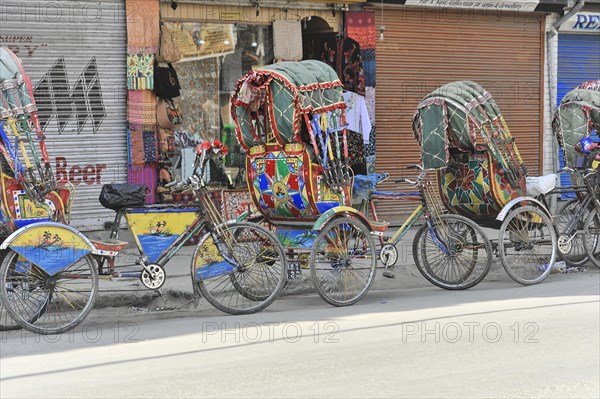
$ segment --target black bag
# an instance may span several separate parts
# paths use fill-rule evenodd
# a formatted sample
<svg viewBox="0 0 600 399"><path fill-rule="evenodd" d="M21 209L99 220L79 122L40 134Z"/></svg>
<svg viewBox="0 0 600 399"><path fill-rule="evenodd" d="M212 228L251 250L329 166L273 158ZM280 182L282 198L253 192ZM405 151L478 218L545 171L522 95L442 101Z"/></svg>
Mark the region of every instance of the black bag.
<svg viewBox="0 0 600 399"><path fill-rule="evenodd" d="M154 92L157 97L168 99L176 98L180 96L180 86L175 68L169 62L168 67L161 67L158 62L155 61L154 68Z"/></svg>
<svg viewBox="0 0 600 399"><path fill-rule="evenodd" d="M123 208L143 206L148 189L145 185L139 184L104 184L99 197L99 202L106 208L118 211Z"/></svg>

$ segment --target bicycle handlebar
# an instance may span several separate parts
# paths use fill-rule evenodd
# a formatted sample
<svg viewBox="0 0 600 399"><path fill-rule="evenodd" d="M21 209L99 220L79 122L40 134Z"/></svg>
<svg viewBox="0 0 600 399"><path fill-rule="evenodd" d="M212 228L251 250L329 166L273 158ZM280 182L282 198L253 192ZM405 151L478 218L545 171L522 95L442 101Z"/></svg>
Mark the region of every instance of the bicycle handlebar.
<svg viewBox="0 0 600 399"><path fill-rule="evenodd" d="M413 180L406 178L397 179L396 178L395 183L408 183L412 186L418 186L425 176L426 171L425 170L421 165L415 164L417 165L411 165L406 167L407 169L412 170L420 170L420 172L418 176Z"/></svg>

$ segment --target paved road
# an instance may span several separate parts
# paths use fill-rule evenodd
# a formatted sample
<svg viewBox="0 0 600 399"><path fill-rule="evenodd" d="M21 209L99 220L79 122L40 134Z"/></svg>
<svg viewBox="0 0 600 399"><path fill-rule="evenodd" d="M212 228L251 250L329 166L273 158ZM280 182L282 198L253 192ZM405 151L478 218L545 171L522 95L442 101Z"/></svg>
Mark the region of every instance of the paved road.
<svg viewBox="0 0 600 399"><path fill-rule="evenodd" d="M509 280L487 281L466 292L449 292L431 287L391 291L373 291L359 304L346 308L331 308L314 295L282 298L263 313L240 317L226 316L205 306L200 312L160 312L114 317L95 312L74 332L55 337L41 337L19 331L2 335L0 351L0 397L234 397L578 397L600 397L600 272L592 272L550 276L542 285L521 288Z"/></svg>

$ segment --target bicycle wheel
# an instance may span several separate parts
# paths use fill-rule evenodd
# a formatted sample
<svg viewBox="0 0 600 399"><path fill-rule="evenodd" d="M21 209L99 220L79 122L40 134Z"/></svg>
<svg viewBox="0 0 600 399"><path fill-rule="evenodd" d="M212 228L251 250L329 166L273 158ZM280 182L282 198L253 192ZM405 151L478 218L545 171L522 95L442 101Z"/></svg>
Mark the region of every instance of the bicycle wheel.
<svg viewBox="0 0 600 399"><path fill-rule="evenodd" d="M543 210L530 206L524 206L511 211L501 225L498 244L500 259L504 268L511 278L522 285L529 285L536 284L544 280L550 273L557 256L557 243L555 231L551 220Z"/></svg>
<svg viewBox="0 0 600 399"><path fill-rule="evenodd" d="M222 233L217 235L216 242L211 236L199 243L193 258L192 269L192 279L199 292L217 309L230 314L251 314L265 309L279 296L285 283L287 270L287 264L282 247L273 234L263 227L250 222L239 222L217 228Z"/></svg>
<svg viewBox="0 0 600 399"><path fill-rule="evenodd" d="M566 231L567 226L577 214L581 202L577 199L573 199L566 202L561 208L555 217L554 220L558 242L558 255L567 265L576 267L584 264L588 262L588 258L584 244L584 238L576 231L583 231L583 227L587 216L590 213L586 210L583 215L576 223L573 231Z"/></svg>
<svg viewBox="0 0 600 399"><path fill-rule="evenodd" d="M459 290L471 288L483 280L489 272L492 261L492 244L481 228L468 218L458 215L442 215L439 221L432 220L420 227L415 236L413 243L413 256L416 265L421 274L430 282L438 287L450 290Z"/></svg>
<svg viewBox="0 0 600 399"><path fill-rule="evenodd" d="M586 239L584 239L584 244L587 256L591 263L600 268L600 216L597 212L597 210L593 210L588 216L585 223L584 228Z"/></svg>
<svg viewBox="0 0 600 399"><path fill-rule="evenodd" d="M375 244L366 225L357 219L349 217L339 217L328 222L316 237L311 253L310 262L311 276L316 289L321 298L333 306L347 306L356 303L367 293L374 281L377 263L377 254Z"/></svg>
<svg viewBox="0 0 600 399"><path fill-rule="evenodd" d="M3 303L0 296L0 331L6 331L10 330L19 329L20 327L10 316ZM0 251L0 265L4 257L5 251ZM0 161L2 158L0 156Z"/></svg>
<svg viewBox="0 0 600 399"><path fill-rule="evenodd" d="M96 299L98 288L98 280L95 261L91 255L84 256L52 277L39 267L21 257L11 249L4 260L0 269L0 277L2 285L0 289L0 297L10 316L22 327L30 331L41 334L57 334L70 330L82 322L92 309Z"/></svg>

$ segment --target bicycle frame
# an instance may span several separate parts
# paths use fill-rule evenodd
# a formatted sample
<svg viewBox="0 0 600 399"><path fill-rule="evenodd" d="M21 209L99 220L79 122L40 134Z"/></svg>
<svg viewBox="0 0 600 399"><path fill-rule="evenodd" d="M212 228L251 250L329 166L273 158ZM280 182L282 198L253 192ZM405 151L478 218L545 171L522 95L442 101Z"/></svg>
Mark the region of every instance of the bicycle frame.
<svg viewBox="0 0 600 399"><path fill-rule="evenodd" d="M435 218L439 211L434 209L433 214L428 210L427 201L427 190L424 185L425 171L422 170L421 173L414 182L404 179L396 182L406 181L418 188L419 192L390 192L374 191L370 193L368 201L372 215L377 222L378 220L375 204L375 200L419 200L421 203L416 207L408 218L390 238L384 240L382 233L379 237L380 243L382 247L389 245L396 246L416 222L423 214L427 225L427 230L437 247L447 254L452 253L452 249L447 246L444 242L445 241L438 233L432 222L432 217ZM362 208L366 211L366 204L363 203Z"/></svg>
<svg viewBox="0 0 600 399"><path fill-rule="evenodd" d="M400 227L385 243L387 244L391 244L395 245L401 241L402 239L414 224L425 212L425 207L423 204L419 204L411 214L409 217Z"/></svg>
<svg viewBox="0 0 600 399"><path fill-rule="evenodd" d="M372 214L376 221L378 220L375 204L375 199L384 200L419 200L422 202L413 211L406 221L401 225L391 237L384 241L383 236L380 236L380 244L385 245L390 244L396 246L411 228L423 215L427 213L427 208L425 200L422 194L413 192L406 193L398 192L374 192L369 199L370 209ZM428 216L425 216L429 232L437 246L445 252L449 252L446 247L435 234L435 231L432 226Z"/></svg>

